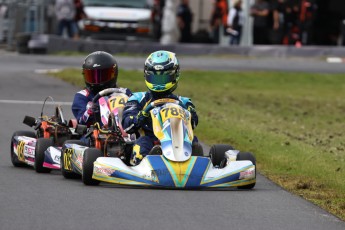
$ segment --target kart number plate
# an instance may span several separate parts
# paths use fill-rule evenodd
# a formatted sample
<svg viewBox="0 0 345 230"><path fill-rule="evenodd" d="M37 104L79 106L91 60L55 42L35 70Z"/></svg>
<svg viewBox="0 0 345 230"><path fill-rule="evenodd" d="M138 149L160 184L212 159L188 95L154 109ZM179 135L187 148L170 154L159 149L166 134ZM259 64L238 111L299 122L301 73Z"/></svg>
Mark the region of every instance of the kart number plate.
<svg viewBox="0 0 345 230"><path fill-rule="evenodd" d="M166 107L168 108L163 108L160 112L162 119L163 124L167 119L174 118L186 119L185 118L185 111L182 109L174 107Z"/></svg>
<svg viewBox="0 0 345 230"><path fill-rule="evenodd" d="M125 102L126 103L128 98L124 96L115 96L117 97L113 97L109 99L109 106L111 111L115 109L116 108L120 108L125 106Z"/></svg>

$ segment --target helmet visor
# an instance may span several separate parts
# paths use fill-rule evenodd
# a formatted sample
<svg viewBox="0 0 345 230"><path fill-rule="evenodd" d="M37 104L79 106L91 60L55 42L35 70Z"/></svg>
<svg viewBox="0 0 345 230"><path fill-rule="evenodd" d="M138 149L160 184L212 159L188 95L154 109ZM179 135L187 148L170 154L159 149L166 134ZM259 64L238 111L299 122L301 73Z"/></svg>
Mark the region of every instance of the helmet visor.
<svg viewBox="0 0 345 230"><path fill-rule="evenodd" d="M146 81L152 84L157 85L164 85L170 83L171 83L176 80L175 74L167 75L157 75L151 74L146 76Z"/></svg>
<svg viewBox="0 0 345 230"><path fill-rule="evenodd" d="M115 78L115 73L114 68L109 68L107 69L84 69L83 71L84 77L86 82L90 84L101 84L109 81Z"/></svg>

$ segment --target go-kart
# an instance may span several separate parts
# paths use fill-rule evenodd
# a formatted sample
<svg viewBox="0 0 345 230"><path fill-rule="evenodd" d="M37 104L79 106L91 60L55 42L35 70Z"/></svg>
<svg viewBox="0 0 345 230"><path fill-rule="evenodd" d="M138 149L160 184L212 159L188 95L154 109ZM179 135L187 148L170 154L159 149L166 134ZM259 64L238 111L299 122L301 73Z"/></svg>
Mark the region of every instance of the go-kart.
<svg viewBox="0 0 345 230"><path fill-rule="evenodd" d="M83 165L83 161L88 161L89 152L98 151L103 157L118 157L125 161L129 161L129 157L126 157L125 152L130 153L135 137L132 135L128 135L123 129L121 123L122 115L124 106L128 99L128 97L122 89L114 88L110 88L100 91L92 100L93 103L98 102L99 108L98 114L94 116L96 122L88 128L84 125L84 131L79 131L79 133L84 133L85 142L78 144L72 140L64 143L61 152L61 169L62 175L66 178L76 178L82 176L83 180L86 178L91 177L93 171L84 170ZM81 125L78 125L78 130L82 130ZM100 121L97 121L96 117L100 117ZM83 176L88 174L91 176Z"/></svg>
<svg viewBox="0 0 345 230"><path fill-rule="evenodd" d="M151 116L154 134L161 143L153 147L149 154L143 158L141 162L135 166L129 166L119 158L113 157L102 157L102 151L95 149L84 154L84 160L83 164L84 170L93 171L92 177L84 179L84 183L88 185L98 185L101 181L116 184L149 187L172 188L183 188L187 189L204 188L236 187L242 189L250 189L254 187L256 182L256 160L252 153L246 153L235 150L229 145L218 144L211 147L210 152L210 157L201 156L193 151L192 142L194 136L191 124L191 113L176 100L163 98L152 102L143 110Z"/></svg>
<svg viewBox="0 0 345 230"><path fill-rule="evenodd" d="M35 131L17 131L12 135L11 142L11 158L12 164L16 167L18 167L26 165L33 166L36 172L43 173L47 173L54 169L59 169L60 161L61 147L65 140L74 139L80 139L79 135L75 131L73 125L74 123L71 119L68 123L64 118L61 106L56 104L54 110L54 115L47 115L45 108L47 99L51 99L55 105L53 98L52 97L48 97L44 100L41 112L40 117L36 118L29 116L25 116L23 123L34 128Z"/></svg>

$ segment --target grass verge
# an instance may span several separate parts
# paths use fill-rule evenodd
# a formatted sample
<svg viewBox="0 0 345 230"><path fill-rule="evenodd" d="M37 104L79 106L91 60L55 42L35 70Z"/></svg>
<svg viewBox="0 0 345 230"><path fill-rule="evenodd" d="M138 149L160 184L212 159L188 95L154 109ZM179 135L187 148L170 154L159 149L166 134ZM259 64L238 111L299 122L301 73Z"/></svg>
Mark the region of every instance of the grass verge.
<svg viewBox="0 0 345 230"><path fill-rule="evenodd" d="M197 108L200 122L194 133L204 142L209 145L217 143L231 144L241 151L252 151L256 155L259 172L286 189L309 200L344 220L345 220L345 97L345 80L343 75L331 74L290 73L276 72L235 72L183 71L176 93L191 98ZM146 91L142 72L120 70L118 84L134 91ZM67 69L53 75L79 86L84 86L80 70Z"/></svg>

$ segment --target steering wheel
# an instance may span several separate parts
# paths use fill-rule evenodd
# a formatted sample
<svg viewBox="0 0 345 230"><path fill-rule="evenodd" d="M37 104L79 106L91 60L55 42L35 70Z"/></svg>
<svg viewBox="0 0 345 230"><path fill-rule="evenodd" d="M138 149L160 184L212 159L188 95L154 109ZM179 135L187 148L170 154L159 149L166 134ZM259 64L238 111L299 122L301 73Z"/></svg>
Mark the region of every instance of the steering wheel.
<svg viewBox="0 0 345 230"><path fill-rule="evenodd" d="M180 101L178 100L173 99L169 98L161 98L163 99L158 99L148 104L143 110L143 112L149 114L149 113L152 109L163 105L167 103L173 103L178 105L182 105L180 106L184 107Z"/></svg>
<svg viewBox="0 0 345 230"><path fill-rule="evenodd" d="M100 97L112 94L113 93L124 93L123 90L122 90L118 88L108 88L106 89L105 89L101 91L97 94L96 94L92 100L93 103L96 103Z"/></svg>
<svg viewBox="0 0 345 230"><path fill-rule="evenodd" d="M108 88L106 89L105 89L96 94L93 98L92 101L93 104L96 104L99 99L104 96L110 95L114 93L119 93L124 94L124 91L118 88ZM108 128L116 132L120 132L120 130L118 126L116 124L114 115L111 112L108 118ZM98 111L94 111L96 114L100 113L99 109ZM97 116L94 116L95 121L97 121Z"/></svg>

